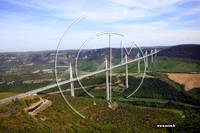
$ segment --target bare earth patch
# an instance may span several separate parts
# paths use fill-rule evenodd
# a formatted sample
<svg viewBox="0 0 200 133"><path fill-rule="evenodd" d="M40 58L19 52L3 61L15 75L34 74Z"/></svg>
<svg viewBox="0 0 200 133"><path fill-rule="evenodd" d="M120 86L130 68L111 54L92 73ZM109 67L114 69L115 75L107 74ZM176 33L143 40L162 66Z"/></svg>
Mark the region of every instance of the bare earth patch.
<svg viewBox="0 0 200 133"><path fill-rule="evenodd" d="M30 109L35 107L41 103L42 103L42 100L41 100L37 102L32 104L28 107L24 109L26 111ZM45 100L45 99L44 98L44 100Z"/></svg>
<svg viewBox="0 0 200 133"><path fill-rule="evenodd" d="M126 76L126 73L112 73L112 76ZM134 76L139 75L138 73L128 73L129 76ZM143 75L143 73L139 74L142 75Z"/></svg>
<svg viewBox="0 0 200 133"><path fill-rule="evenodd" d="M47 108L49 108L47 107L52 105L52 101L48 100L48 102L42 106L42 107L35 111L32 115L38 115L36 114L46 109ZM45 99L45 101L46 101L46 100Z"/></svg>
<svg viewBox="0 0 200 133"><path fill-rule="evenodd" d="M200 74L185 74L169 73L165 73L163 74L167 74L169 79L170 79L180 84L186 85L185 86L185 90L188 91L189 91L196 87L197 88L199 88L200 86Z"/></svg>

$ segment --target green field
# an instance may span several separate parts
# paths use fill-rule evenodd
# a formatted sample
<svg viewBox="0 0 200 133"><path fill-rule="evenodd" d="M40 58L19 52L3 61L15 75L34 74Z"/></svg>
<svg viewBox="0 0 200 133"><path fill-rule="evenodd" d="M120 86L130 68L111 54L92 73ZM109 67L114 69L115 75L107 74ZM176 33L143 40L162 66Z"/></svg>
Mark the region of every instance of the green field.
<svg viewBox="0 0 200 133"><path fill-rule="evenodd" d="M152 102L168 102L169 100L160 99L156 99L144 98L132 98L132 97L127 99L122 97L114 97L113 100L117 100L121 102L132 101L139 101Z"/></svg>
<svg viewBox="0 0 200 133"><path fill-rule="evenodd" d="M78 64L78 68L77 66L78 70L83 71L95 71L98 67L99 65L100 64L94 61L90 61L90 62Z"/></svg>
<svg viewBox="0 0 200 133"><path fill-rule="evenodd" d="M196 63L193 63L188 61L187 63L183 61L179 60L178 62L176 59L173 59L165 57L161 57L156 60L158 61L154 60L154 62L151 62L151 60L149 57L148 64L148 68L145 70L148 71L167 72L186 72L184 73L191 72L196 72L200 73L200 64ZM135 62L128 64L129 73L136 73L138 70L138 62ZM118 68L117 68L112 71L114 72L125 73L125 66L123 66ZM142 59L140 62L140 72L144 72L144 62ZM189 60L188 58L187 60Z"/></svg>
<svg viewBox="0 0 200 133"><path fill-rule="evenodd" d="M0 100L11 97L16 95L18 94L12 93L8 93L6 94L0 94Z"/></svg>
<svg viewBox="0 0 200 133"><path fill-rule="evenodd" d="M168 72L200 72L200 66L199 64L189 63L173 60L175 59L168 58L164 58L159 60L155 62L152 63L149 59L149 68L146 70L153 71L151 70L155 71Z"/></svg>

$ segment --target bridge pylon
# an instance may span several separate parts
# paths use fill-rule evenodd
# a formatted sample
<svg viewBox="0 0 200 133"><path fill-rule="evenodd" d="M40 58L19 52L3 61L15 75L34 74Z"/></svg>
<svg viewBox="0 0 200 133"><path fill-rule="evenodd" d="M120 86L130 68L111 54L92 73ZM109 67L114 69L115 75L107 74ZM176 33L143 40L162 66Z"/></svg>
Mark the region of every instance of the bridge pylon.
<svg viewBox="0 0 200 133"><path fill-rule="evenodd" d="M147 57L148 53L146 50L145 55L146 57L147 55L146 59L145 64L146 62L146 68L148 68L148 55Z"/></svg>
<svg viewBox="0 0 200 133"><path fill-rule="evenodd" d="M155 54L156 52L155 57L156 62L157 60L157 49L155 47Z"/></svg>
<svg viewBox="0 0 200 133"><path fill-rule="evenodd" d="M107 71L108 66L107 63L108 65L107 60L107 56L106 59L106 100L110 101L109 100L109 89L108 76L108 69Z"/></svg>
<svg viewBox="0 0 200 133"><path fill-rule="evenodd" d="M138 61L138 73L140 73L140 60L139 60ZM140 55L138 51L137 57L138 59L140 58Z"/></svg>
<svg viewBox="0 0 200 133"><path fill-rule="evenodd" d="M70 64L70 80L71 92L71 96L75 97L74 96L74 84L72 80L73 80L72 70L71 63Z"/></svg>
<svg viewBox="0 0 200 133"><path fill-rule="evenodd" d="M128 70L127 57L127 53L125 57L126 63L126 85L125 85L127 89L128 87Z"/></svg>
<svg viewBox="0 0 200 133"><path fill-rule="evenodd" d="M151 49L151 54L152 54L151 58L151 62L153 62L153 49Z"/></svg>

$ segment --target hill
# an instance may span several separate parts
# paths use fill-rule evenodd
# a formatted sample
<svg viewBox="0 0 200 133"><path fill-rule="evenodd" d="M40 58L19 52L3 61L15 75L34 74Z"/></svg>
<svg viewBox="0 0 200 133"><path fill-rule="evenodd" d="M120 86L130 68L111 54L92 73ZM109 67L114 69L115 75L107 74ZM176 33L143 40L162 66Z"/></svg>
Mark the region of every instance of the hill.
<svg viewBox="0 0 200 133"><path fill-rule="evenodd" d="M169 79L167 75L158 73L148 73L148 75L154 76L151 78L145 78L144 81L137 92L128 99L124 99L133 92L137 87L140 83L142 79L135 74L137 76L129 76L129 87L130 88L126 89L122 86L120 86L125 84L125 77L123 76L117 75L119 82L117 83L117 79L114 75L113 77L112 92L112 100L146 107L157 107L175 109L186 110L192 112L200 113L199 110L200 98L198 95L199 89L195 89L190 91L185 91L184 86L177 83L172 80ZM81 81L86 90L96 98L94 99L106 99L105 75L101 75L101 77L91 78L88 79L90 80L84 80L87 82ZM92 98L89 96L80 88L81 89L75 89L75 96L80 97ZM60 87L64 90L69 89L70 87L66 85L64 85ZM70 95L71 94L69 90L63 93L66 95ZM58 91L57 87L56 90L52 89L44 92ZM78 83L74 82L76 87L79 87ZM160 101L165 102L163 103L159 103ZM95 85L90 85L93 83ZM90 82L89 84L87 83Z"/></svg>
<svg viewBox="0 0 200 133"><path fill-rule="evenodd" d="M40 51L38 52L31 52L11 53L0 53L0 73L31 73L37 70L48 69L53 69L54 67L56 51ZM104 60L105 60L106 55L109 59L109 48L100 48L102 49L97 49L83 50L80 52L78 60L79 62L84 64L86 62L93 61L98 62ZM59 51L57 63L59 64L57 65L65 65L70 63L74 64L77 57L77 54L79 50L61 50L63 51ZM112 48L112 53L113 53L112 57L116 59L120 60L121 50L120 48ZM130 58L135 58L136 55L138 51L139 50L134 48L130 54ZM150 47L147 47L143 48L144 51L149 50L152 48ZM158 49L162 49L166 47L161 47ZM127 48L128 51L131 48Z"/></svg>
<svg viewBox="0 0 200 133"><path fill-rule="evenodd" d="M185 113L186 115L184 120L180 114L169 110L156 109L150 108L143 108L135 106L119 104L116 109L108 108L108 102L101 100L93 100L85 98L67 97L68 101L72 104L74 108L87 117L85 120L72 111L60 95L53 95L44 97L52 101L52 105L46 109L36 115L30 116L26 111L22 110L32 103L38 101L38 98L30 99L29 98L17 100L11 102L0 106L0 124L1 132L7 133L14 132L178 132L185 131L187 132L198 131L199 125L199 115ZM157 125L172 125L174 124L176 128L158 128ZM186 126L184 125L189 124Z"/></svg>
<svg viewBox="0 0 200 133"><path fill-rule="evenodd" d="M158 53L158 56L176 57L181 58L188 58L193 59L200 60L200 45L198 44L181 44L183 45L178 45L167 48Z"/></svg>
<svg viewBox="0 0 200 133"><path fill-rule="evenodd" d="M81 89L75 89L75 97L70 97L70 91L64 92L72 106L86 116L86 119L83 119L73 112L67 105L59 94L49 95L47 94L43 97L52 101L52 106L36 115L37 116L30 116L23 109L27 107L32 103L36 102L40 98L29 99L31 98L22 99L3 104L0 105L0 127L2 132L126 132L184 132L192 132L197 131L200 126L199 119L200 119L199 112L200 108L199 106L200 100L198 87L186 92L184 89L184 85L181 85L171 80L165 74L153 72L155 71L166 72L200 72L199 60L194 53L193 55L194 59L185 56L177 57L176 53L187 53L187 49L184 44L184 48L181 50L175 46L164 50L171 49L171 51L173 56L165 55L159 55L159 58L152 63L149 59L149 66L146 70L151 71L146 74L154 77L146 78L140 88L131 98L128 99L124 98L134 91L139 84L141 80L140 74L137 74L137 62L129 64L129 73L135 74L137 76L129 75L129 88L125 89L123 86L125 83L125 77L117 75L118 76L113 76L112 97L112 101L120 102L115 110L108 108L108 103L104 100L106 95L105 86L105 72L100 74L83 79L81 81L84 87L87 86L86 90L90 92L97 99L89 99L85 92ZM1 84L0 85L0 92L11 92L20 93L24 92L48 85L52 82L48 81L36 83L32 82L29 84L22 81L55 78L53 73L44 75L36 74L1 74L0 77ZM78 67L82 71L93 71L97 69L104 60L105 56L109 54L109 49L105 48L106 49L89 50L85 50L81 56ZM50 51L40 55L37 53L32 53L20 56L28 56L25 59L19 66L24 66L28 70L33 67L33 68L42 69L47 68L53 64L49 59L53 58L54 54ZM78 51L61 51L61 57L60 64L66 64L75 59L75 53ZM10 65L18 59L20 54L15 56L11 55L8 59L4 56L0 56L2 60ZM176 128L157 128L158 124L170 125L175 124ZM113 49L113 58L120 58L120 49ZM113 69L113 72L124 73L125 71L125 66ZM61 86L63 90L71 88L69 83ZM45 91L47 93L58 90L57 86L49 90ZM79 83L74 81L74 87L76 88L80 87ZM141 60L141 73L143 70L144 64ZM119 59L113 60L114 63L119 63ZM132 57L138 52L133 50ZM120 83L115 83L118 79ZM185 115L185 119L181 118Z"/></svg>
<svg viewBox="0 0 200 133"><path fill-rule="evenodd" d="M149 64L147 70L149 71L166 72L184 73L192 72L196 72L200 73L200 60L195 60L195 61L192 59L185 58L171 57L172 58L166 57L161 57L156 61L152 63L149 59Z"/></svg>
<svg viewBox="0 0 200 133"><path fill-rule="evenodd" d="M149 57L148 64L148 68L146 68L147 71L162 72L166 72L183 73L188 73L195 72L200 73L200 60L196 60L183 58L179 58L175 57L171 58L164 56L166 57L158 57L156 61L154 58L154 62L151 62L151 60ZM128 69L129 73L137 73L138 69L138 62L133 62L128 65ZM122 66L112 70L114 71L112 72L123 73L125 72L125 66ZM140 62L140 71L143 72L144 70L144 62L142 59Z"/></svg>
<svg viewBox="0 0 200 133"><path fill-rule="evenodd" d="M56 51L40 51L38 52L32 52L10 53L0 53L0 73L31 73L39 70L50 69L54 69L55 57ZM170 47L157 47L158 50L163 50L158 53L158 57L164 57L162 56L168 57L179 62L193 63L198 64L200 63L200 45L190 44L186 44L184 45L178 45ZM81 51L79 55L79 61L78 65L81 66L79 70L88 70L90 71L98 67L98 63L99 64L105 60L105 56L109 58L109 48L100 48L102 49L97 49L85 50ZM61 50L63 51L59 51L58 61L58 65L65 65L70 63L74 64L77 56L78 50ZM119 48L112 48L113 64L118 64L120 61L121 57L121 49ZM130 59L134 59L138 51L138 49L133 48L129 56ZM145 51L147 50L150 54L150 50L156 48L154 47L142 47L142 50ZM131 48L127 48L128 52ZM91 61L93 62L88 64L88 62L92 62Z"/></svg>

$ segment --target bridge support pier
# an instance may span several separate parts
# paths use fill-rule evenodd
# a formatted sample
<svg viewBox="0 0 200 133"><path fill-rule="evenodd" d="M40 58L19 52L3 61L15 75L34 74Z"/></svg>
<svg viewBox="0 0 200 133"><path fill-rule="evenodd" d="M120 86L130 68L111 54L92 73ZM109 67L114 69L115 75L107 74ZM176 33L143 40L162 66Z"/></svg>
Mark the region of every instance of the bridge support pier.
<svg viewBox="0 0 200 133"><path fill-rule="evenodd" d="M157 60L157 49L155 49L155 54L156 52L155 57L156 62Z"/></svg>
<svg viewBox="0 0 200 133"><path fill-rule="evenodd" d="M128 88L128 70L127 57L127 53L125 57L126 61L126 88Z"/></svg>
<svg viewBox="0 0 200 133"><path fill-rule="evenodd" d="M74 96L74 84L72 80L73 78L72 71L71 62L70 65L70 79L71 83L70 81L71 91L71 96L75 97Z"/></svg>
<svg viewBox="0 0 200 133"><path fill-rule="evenodd" d="M120 44L121 48L121 65L123 62L123 51L122 40L121 42L121 46Z"/></svg>
<svg viewBox="0 0 200 133"><path fill-rule="evenodd" d="M140 73L140 60L139 60L138 61L138 73ZM137 56L138 60L140 57L139 52L138 52Z"/></svg>
<svg viewBox="0 0 200 133"><path fill-rule="evenodd" d="M106 101L107 99L109 102L109 89L108 76L108 70L106 70ZM106 59L106 69L108 68L107 63L107 56Z"/></svg>
<svg viewBox="0 0 200 133"><path fill-rule="evenodd" d="M147 55L146 60L146 68L148 68L148 55L147 57L148 53L146 50L145 55L146 57Z"/></svg>
<svg viewBox="0 0 200 133"><path fill-rule="evenodd" d="M153 49L151 49L151 54L152 54L151 58L151 62L153 62Z"/></svg>

